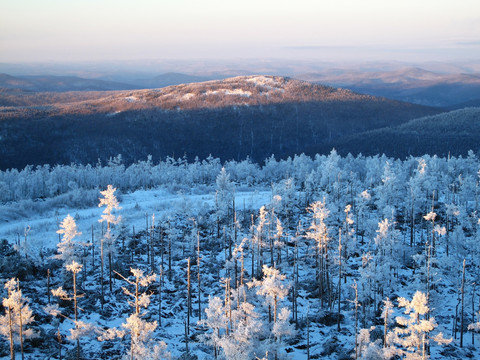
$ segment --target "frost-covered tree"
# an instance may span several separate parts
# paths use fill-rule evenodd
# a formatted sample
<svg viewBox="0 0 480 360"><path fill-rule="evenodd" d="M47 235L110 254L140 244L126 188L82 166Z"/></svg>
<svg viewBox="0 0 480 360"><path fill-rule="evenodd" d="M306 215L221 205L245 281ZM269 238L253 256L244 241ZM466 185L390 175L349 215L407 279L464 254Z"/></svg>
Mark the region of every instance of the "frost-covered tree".
<svg viewBox="0 0 480 360"><path fill-rule="evenodd" d="M400 245L399 241L400 235L398 230L394 229L394 225L392 221L388 219L384 219L378 223L377 235L374 240L375 241L376 249L375 263L376 267L375 276L377 292L383 297L385 289L390 291L395 288L394 279L392 272L396 272L399 265L400 251Z"/></svg>
<svg viewBox="0 0 480 360"><path fill-rule="evenodd" d="M319 295L322 307L324 304L324 296L327 292L328 300L329 305L331 300L329 281L329 270L328 247L328 243L329 239L328 230L326 223L326 219L329 215L330 212L327 208L325 199L322 201L317 201L310 205L307 209L312 215L312 221L309 230L306 234L306 237L314 240L316 244L316 251L318 266L318 281Z"/></svg>
<svg viewBox="0 0 480 360"><path fill-rule="evenodd" d="M384 169L381 180L381 184L376 185L375 191L377 195L376 204L378 208L383 210L381 216L386 217L391 216L392 209L399 204L398 200L400 197L399 191L400 187L400 181L399 176L402 172L397 170L396 164L389 161L385 161Z"/></svg>
<svg viewBox="0 0 480 360"><path fill-rule="evenodd" d="M137 359L147 359L152 360L169 359L170 355L166 350L166 344L162 341L156 341L153 336L153 333L157 327L157 321L149 322L144 319L145 313L141 313L141 308L148 308L151 295L141 291L141 287L147 287L155 281L157 276L156 274L145 275L141 269L131 269L134 280L128 279L117 273L121 277L129 284L135 288L133 292L123 286L123 290L126 295L134 300L129 302L130 306L134 307L134 311L121 326L126 330L113 329L109 329L102 334L98 339L104 341L112 339L116 337L124 337L128 331L130 338L130 348L129 355L123 358L132 360Z"/></svg>
<svg viewBox="0 0 480 360"><path fill-rule="evenodd" d="M114 213L115 210L120 210L121 208L115 195L116 188L113 188L112 185L108 185L107 189L100 192L103 198L99 198L99 202L98 207L106 206L99 222L101 223L106 222L107 226L107 230L102 239L101 240L101 263L102 300L103 298L103 244L106 243L109 266L109 281L110 293L112 290L112 259L115 248L115 243L116 237L113 236L111 232L111 225L118 224L121 220L121 216L116 216Z"/></svg>
<svg viewBox="0 0 480 360"><path fill-rule="evenodd" d="M25 259L28 260L29 249L28 246L28 235L31 229L30 225L28 225L24 227L23 232L23 243L22 241L21 243L19 238L17 244L14 245L14 249L25 256ZM18 236L20 237L19 233Z"/></svg>
<svg viewBox="0 0 480 360"><path fill-rule="evenodd" d="M333 190L334 183L338 180L340 171L339 165L341 158L338 154L335 149L332 149L330 153L322 165L321 172L321 179L320 183L321 187L326 189L330 194Z"/></svg>
<svg viewBox="0 0 480 360"><path fill-rule="evenodd" d="M207 308L205 309L206 317L202 322L207 325L211 332L205 335L205 341L214 346L215 359L219 354L220 349L227 360L233 360L250 359L257 353L259 345L259 336L263 330L263 323L259 320L259 316L255 310L255 307L244 299L237 303L234 309L230 312L229 306L225 306L225 302L219 297L211 297ZM242 292L245 288L235 290Z"/></svg>
<svg viewBox="0 0 480 360"><path fill-rule="evenodd" d="M268 213L264 205L259 209L259 215L257 221L257 226L252 226L254 231L254 236L252 236L252 279L254 276L254 268L255 252L256 254L257 263L256 272L256 276L258 279L261 275L261 271L263 266L264 261L263 256L263 248L266 246L267 236L268 238L267 231L269 223L267 217ZM253 216L252 219L253 222Z"/></svg>
<svg viewBox="0 0 480 360"><path fill-rule="evenodd" d="M444 338L441 332L437 333L433 338L430 334L437 326L437 324L434 317L428 317L429 309L427 301L427 296L418 290L414 295L411 301L404 298L399 298L399 307L405 308L404 314L408 316L400 316L396 317L396 322L401 326L394 328L394 334L392 341L401 346L399 353L406 359L428 359L427 347L431 339L441 345L450 343L453 340Z"/></svg>
<svg viewBox="0 0 480 360"><path fill-rule="evenodd" d="M375 341L371 341L371 337L370 335L371 331L375 329L375 327L371 327L370 329L360 329L359 333L357 337L357 350L356 359L369 360L379 360L388 359L391 357L384 357L383 350L380 346L380 340L378 339Z"/></svg>
<svg viewBox="0 0 480 360"><path fill-rule="evenodd" d="M264 265L263 272L265 277L261 280L254 280L248 284L248 288L256 288L254 293L247 291L246 287L242 285L233 290L229 286L229 279L225 279L225 299L223 300L219 297L210 297L208 306L205 310L206 316L201 322L211 330L204 337L204 341L214 347L215 357L222 355L229 360L236 360L251 359L272 349L272 354L277 353L284 344L283 339L294 334L294 330L290 322L290 311L286 308L281 308L277 314L276 310L280 301L288 294L288 287L285 283L285 276L280 274L278 270ZM269 304L269 309L273 308L273 323L268 324L262 319L266 317L265 313L262 314L256 311L255 303ZM269 310L268 318L270 323L272 318Z"/></svg>
<svg viewBox="0 0 480 360"><path fill-rule="evenodd" d="M3 308L4 306L6 314L0 317L0 335L2 335L8 339L10 346L10 356L11 360L15 360L15 342L19 342L20 346L22 360L24 359L24 350L23 345L24 339L35 337L36 335L31 328L24 328L33 322L34 322L33 314L27 302L27 299L23 297L19 282L17 279L13 278L5 283L5 289L7 289L7 297L2 300Z"/></svg>
<svg viewBox="0 0 480 360"><path fill-rule="evenodd" d="M230 175L226 171L223 166L216 179L216 204L217 226L217 236L219 236L220 228L220 224L226 222L228 217L232 213L233 209L232 208L235 188L233 184L230 179Z"/></svg>
<svg viewBox="0 0 480 360"><path fill-rule="evenodd" d="M368 228L365 223L365 218L367 214L369 204L371 200L371 195L366 189L357 195L355 203L356 203L356 222L355 220L356 232L357 239L360 234L363 237L361 242L363 245L365 233Z"/></svg>
<svg viewBox="0 0 480 360"><path fill-rule="evenodd" d="M389 298L387 297L383 302L383 308L381 316L382 316L384 323L384 332L383 347L385 348L389 346L388 339L388 326L391 321L392 321L391 316L393 313L393 305Z"/></svg>
<svg viewBox="0 0 480 360"><path fill-rule="evenodd" d="M413 246L415 242L415 217L420 208L424 203L425 186L426 176L426 169L427 165L425 159L421 158L418 160L418 164L413 176L411 176L408 182L408 204L410 219L410 246Z"/></svg>
<svg viewBox="0 0 480 360"><path fill-rule="evenodd" d="M59 225L60 229L56 232L62 235L61 242L57 244L59 254L54 257L61 260L65 263L70 263L74 260L78 260L76 254L76 248L75 248L77 244L73 241L75 237L79 236L83 233L77 231L77 226L74 218L69 214Z"/></svg>
<svg viewBox="0 0 480 360"><path fill-rule="evenodd" d="M95 334L95 325L79 320L78 311L78 299L84 296L77 293L77 275L82 269L82 265L73 260L71 263L66 265L66 270L72 272L73 286L73 290L72 294L69 294L61 287L52 290L53 295L64 301L69 301L73 302L74 314L74 318L72 319L67 316L63 315L59 309L58 304L54 305L50 305L46 307L46 311L53 316L61 316L73 322L74 328L70 328L70 334L69 339L76 341L76 360L80 359L80 338L92 336Z"/></svg>
<svg viewBox="0 0 480 360"><path fill-rule="evenodd" d="M353 215L351 214L351 210L352 206L350 204L346 205L344 210L345 216L344 225L345 229L344 250L344 255L345 261L348 261L350 253L349 252L351 248L355 248L356 247L354 242L355 238L353 237L354 233L353 223L354 225Z"/></svg>
<svg viewBox="0 0 480 360"><path fill-rule="evenodd" d="M288 295L289 284L285 283L286 275L280 273L278 269L264 265L263 270L264 277L261 281L257 280L252 281L247 285L250 287L256 286L258 295L266 296L267 302L273 305L273 322L275 323L277 320L277 312L278 302L280 301Z"/></svg>
<svg viewBox="0 0 480 360"><path fill-rule="evenodd" d="M296 332L293 324L290 323L291 311L285 307L283 307L278 315L277 319L272 328L272 333L275 338L274 349L275 347L275 356L277 357L280 349L285 345L283 341L284 337L290 337L294 336Z"/></svg>
<svg viewBox="0 0 480 360"><path fill-rule="evenodd" d="M208 307L205 310L206 318L202 322L212 331L208 336L207 334L206 342L214 347L215 357L217 359L217 350L220 345L220 340L224 330L226 330L228 326L228 320L222 299L216 296L214 297L209 297Z"/></svg>
<svg viewBox="0 0 480 360"><path fill-rule="evenodd" d="M290 220L294 210L296 202L296 192L294 180L292 178L288 178L288 179L280 181L280 182L272 185L272 190L275 198L277 194L280 198L279 204L276 206L276 211L284 221L286 220Z"/></svg>
<svg viewBox="0 0 480 360"><path fill-rule="evenodd" d="M70 264L74 261L79 261L82 257L84 262L86 254L81 254L81 247L89 246L91 244L73 240L79 236L83 234L77 231L77 226L74 218L69 214L59 225L60 229L56 232L60 235L62 235L61 241L57 245L58 251L59 253L54 257L62 261L63 261L64 265Z"/></svg>

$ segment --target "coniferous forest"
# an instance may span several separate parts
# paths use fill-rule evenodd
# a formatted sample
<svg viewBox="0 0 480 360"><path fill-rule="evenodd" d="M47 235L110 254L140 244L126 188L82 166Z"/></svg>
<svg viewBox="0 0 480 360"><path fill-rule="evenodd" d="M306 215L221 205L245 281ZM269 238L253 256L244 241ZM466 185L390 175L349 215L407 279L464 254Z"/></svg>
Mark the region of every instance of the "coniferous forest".
<svg viewBox="0 0 480 360"><path fill-rule="evenodd" d="M0 314L0 356L6 359L380 359L479 358L480 296L477 284L480 275L479 160L472 151L465 157L424 156L400 160L383 156L341 156L333 149L329 155L305 156L276 160L272 155L261 166L248 160L223 162L212 157L193 160L168 158L155 164L151 158L126 166L119 155L106 164L30 167L0 172L0 279L2 284Z"/></svg>

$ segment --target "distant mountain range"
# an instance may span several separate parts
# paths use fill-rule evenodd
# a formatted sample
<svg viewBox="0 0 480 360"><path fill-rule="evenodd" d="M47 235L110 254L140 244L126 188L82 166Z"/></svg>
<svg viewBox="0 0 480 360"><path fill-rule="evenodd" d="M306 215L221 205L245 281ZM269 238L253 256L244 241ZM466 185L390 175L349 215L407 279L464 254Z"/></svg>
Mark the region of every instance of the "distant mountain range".
<svg viewBox="0 0 480 360"><path fill-rule="evenodd" d="M0 88L7 89L18 89L26 91L43 92L85 91L99 91L118 90L137 89L138 87L133 85L108 81L92 79L88 79L72 76L28 76L16 77L5 74L0 74Z"/></svg>
<svg viewBox="0 0 480 360"><path fill-rule="evenodd" d="M454 109L461 108L468 104L480 104L480 73L476 73L467 67L463 73L461 67L445 66L424 64L437 71L426 70L419 67L399 67L399 65L372 64L372 68L362 67L358 69L344 68L325 68L317 72L300 73L296 72L293 77L298 79L330 86L349 89L356 92L424 105ZM13 76L5 74L0 74L0 89L12 89L39 92L96 91L145 89L163 88L167 86L203 82L211 80L219 80L238 75L252 74L243 70L232 70L224 67L222 71L215 72L211 71L196 75L174 72L164 73L156 76L141 78L134 78L131 73L126 80L120 74L104 76L97 75L96 79L73 76Z"/></svg>
<svg viewBox="0 0 480 360"><path fill-rule="evenodd" d="M161 74L153 78L147 79L143 79L133 80L132 83L140 88L147 89L161 88L174 85L203 82L209 80L220 79L223 77L209 76L198 76L190 75L179 73L170 72L170 73Z"/></svg>
<svg viewBox="0 0 480 360"><path fill-rule="evenodd" d="M336 69L326 70L320 73L311 73L295 76L297 78L313 82L346 88L362 93L378 96L382 96L394 99L423 105L454 108L462 108L466 102L480 103L480 74L444 73L439 73L413 67L407 67L399 70L387 71L359 71Z"/></svg>
<svg viewBox="0 0 480 360"><path fill-rule="evenodd" d="M377 129L399 126L413 119L440 113L440 109L355 93L349 90L329 87L289 78L273 76L242 76L228 79L170 86L161 89L96 92L36 93L9 89L0 92L0 151L0 169L22 167L28 164L95 163L121 153L126 163L144 159L150 154L156 159L172 156L181 157L185 154L191 161L196 156L204 158L211 154L224 160L250 158L255 161L261 161L273 154L279 157L291 156L313 149L322 149L339 144L347 137ZM364 146L367 150L371 144L365 142Z"/></svg>
<svg viewBox="0 0 480 360"><path fill-rule="evenodd" d="M100 79L88 79L75 76L55 76L51 75L37 76L13 76L6 74L0 74L0 89L11 89L38 92L59 92L82 91L105 91L120 90L149 89L160 88L173 85L201 82L217 79L221 79L225 77L219 74L207 76L197 76L171 72L156 76L152 78L130 80L129 83Z"/></svg>

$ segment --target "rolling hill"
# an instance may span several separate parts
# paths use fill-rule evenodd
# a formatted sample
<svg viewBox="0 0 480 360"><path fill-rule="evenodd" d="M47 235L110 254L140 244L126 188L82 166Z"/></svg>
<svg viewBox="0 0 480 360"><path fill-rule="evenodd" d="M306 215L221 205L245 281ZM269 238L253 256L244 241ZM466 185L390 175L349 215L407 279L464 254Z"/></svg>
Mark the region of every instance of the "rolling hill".
<svg viewBox="0 0 480 360"><path fill-rule="evenodd" d="M251 158L255 161L262 161L269 156L285 157L303 152L307 149L331 144L336 139L374 129L400 125L412 119L439 113L438 109L355 93L348 90L329 87L283 77L267 76L242 76L223 80L179 85L158 89L109 92L95 92L77 97L77 93L66 93L61 101L38 101L37 97L51 100L56 98L51 93L31 95L31 106L4 106L0 108L0 133L1 169L22 167L28 164L96 163L98 159L104 161L121 153L126 163L134 162L150 154L156 159L172 156L179 157L186 155L191 161L196 156L204 158L210 154L223 160Z"/></svg>

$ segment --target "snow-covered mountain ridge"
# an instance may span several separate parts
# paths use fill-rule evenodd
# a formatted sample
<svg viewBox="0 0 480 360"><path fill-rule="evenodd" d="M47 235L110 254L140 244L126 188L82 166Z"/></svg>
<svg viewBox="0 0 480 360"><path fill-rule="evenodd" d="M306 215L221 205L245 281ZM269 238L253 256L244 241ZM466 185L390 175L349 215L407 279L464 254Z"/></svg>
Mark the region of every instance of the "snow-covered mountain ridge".
<svg viewBox="0 0 480 360"><path fill-rule="evenodd" d="M314 84L304 81L278 76L242 76L220 80L169 86L164 88L140 90L92 93L91 99L84 100L88 95L80 93L80 101L75 101L75 93L71 93L71 102L55 103L55 99L59 97L66 97L66 93L50 94L51 99L47 103L52 106L48 109L49 116L54 116L79 113L83 114L104 113L112 114L127 111L154 109L173 110L187 110L220 108L230 106L244 106L267 105L294 102L362 101L386 101L371 96L356 94L348 90L328 87ZM29 98L34 98L30 101L35 102L35 97L42 95L26 94L25 107L21 107L17 112L14 107L8 106L3 107L0 112L0 117L21 117L26 110L30 113L36 111L35 107L29 108L28 104Z"/></svg>

